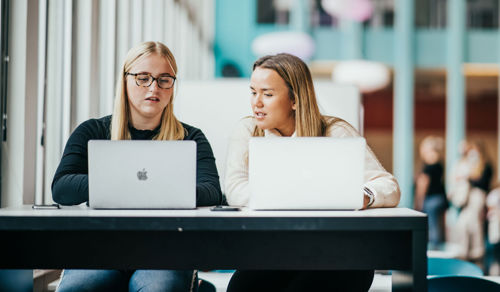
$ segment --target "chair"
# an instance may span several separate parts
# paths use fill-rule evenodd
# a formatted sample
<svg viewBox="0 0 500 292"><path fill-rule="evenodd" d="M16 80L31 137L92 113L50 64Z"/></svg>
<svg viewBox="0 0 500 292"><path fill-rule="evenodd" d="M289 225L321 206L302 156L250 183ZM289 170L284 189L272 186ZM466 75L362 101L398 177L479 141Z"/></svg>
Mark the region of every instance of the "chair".
<svg viewBox="0 0 500 292"><path fill-rule="evenodd" d="M432 258L428 258L428 277L441 276L469 276L482 277L484 274L482 270L476 265L472 263L463 260L448 258L434 258L430 257Z"/></svg>
<svg viewBox="0 0 500 292"><path fill-rule="evenodd" d="M500 291L500 284L483 278L478 277L464 276L436 276L428 279L428 292L445 292L449 291L458 292L473 292L477 291L486 292L496 292Z"/></svg>
<svg viewBox="0 0 500 292"><path fill-rule="evenodd" d="M184 81L178 84L177 92L180 98L174 98L174 113L179 120L201 129L210 142L213 153L216 159L215 163L219 174L221 187L224 188L225 162L229 137L238 121L242 118L253 114L249 101L250 92L249 87L249 80L245 78L227 78L207 81ZM358 89L351 85L341 85L328 81L315 81L314 85L319 107L322 114L343 118L361 132L363 123L361 96ZM213 115L220 111L222 106L225 110L223 114Z"/></svg>
<svg viewBox="0 0 500 292"><path fill-rule="evenodd" d="M202 279L200 279L199 287L198 288L198 292L216 292L216 288L214 284L206 280Z"/></svg>
<svg viewBox="0 0 500 292"><path fill-rule="evenodd" d="M14 291L25 292L29 292L33 291L33 270L16 270L13 269L9 270L0 270L0 292L10 292Z"/></svg>

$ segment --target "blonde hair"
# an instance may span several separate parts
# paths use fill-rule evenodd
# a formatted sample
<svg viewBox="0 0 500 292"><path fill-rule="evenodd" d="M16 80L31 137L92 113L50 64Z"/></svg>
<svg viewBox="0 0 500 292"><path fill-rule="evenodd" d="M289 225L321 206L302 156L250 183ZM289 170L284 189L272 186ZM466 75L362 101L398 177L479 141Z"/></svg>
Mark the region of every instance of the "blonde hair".
<svg viewBox="0 0 500 292"><path fill-rule="evenodd" d="M284 80L289 90L289 97L294 102L296 107L295 114L295 130L298 136L325 136L328 127L339 119L327 119L321 115L317 104L315 92L311 74L306 64L299 57L284 53L265 56L256 61L253 66L253 71L257 68L263 68L273 70ZM252 136L264 136L264 131L256 126Z"/></svg>
<svg viewBox="0 0 500 292"><path fill-rule="evenodd" d="M432 151L436 154L435 155L433 163L436 163L442 161L443 157L444 144L444 140L442 137L436 136L430 135L432 136L428 136L423 139L420 145L420 151L427 150L425 147L429 147L431 151Z"/></svg>
<svg viewBox="0 0 500 292"><path fill-rule="evenodd" d="M160 42L148 41L150 42L144 42L129 50L122 67L118 75L116 86L116 93L114 103L114 107L111 124L111 140L131 140L130 132L128 127L130 119L130 107L128 99L128 95L126 85L126 74L136 62L145 57L155 54L165 58L168 62L175 75L177 75L177 67L175 59L173 55L166 45ZM172 97L162 113L159 132L152 140L182 140L185 135L185 129L173 114L173 104L174 90L172 90Z"/></svg>
<svg viewBox="0 0 500 292"><path fill-rule="evenodd" d="M468 142L469 147L468 152L469 154L471 150L473 150L477 151L478 156L478 160L472 165L471 166L470 178L475 179L479 179L483 173L486 167L486 165L488 161L485 144L481 141L477 140L476 141L472 141Z"/></svg>

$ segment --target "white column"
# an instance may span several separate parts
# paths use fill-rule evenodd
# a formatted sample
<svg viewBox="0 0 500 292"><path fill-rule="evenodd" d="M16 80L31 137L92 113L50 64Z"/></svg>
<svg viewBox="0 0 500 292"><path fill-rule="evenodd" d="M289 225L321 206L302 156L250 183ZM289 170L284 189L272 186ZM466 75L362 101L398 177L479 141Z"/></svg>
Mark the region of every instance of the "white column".
<svg viewBox="0 0 500 292"><path fill-rule="evenodd" d="M400 207L412 207L413 203L413 169L414 165L413 161L414 145L414 36L414 0L396 1L395 38L395 63L394 67L395 71L394 81L393 138L393 155L394 175L398 180L401 191Z"/></svg>
<svg viewBox="0 0 500 292"><path fill-rule="evenodd" d="M115 72L116 36L116 0L99 1L100 7L99 22L101 26L99 41L99 46L100 82L99 86L100 90L100 98L99 115L102 116L112 114L115 86Z"/></svg>
<svg viewBox="0 0 500 292"><path fill-rule="evenodd" d="M131 22L131 11L130 13L131 3L129 0L121 0L116 3L117 4L116 25L116 43L115 66L115 72L119 72L128 51L131 47L131 30L134 25Z"/></svg>
<svg viewBox="0 0 500 292"><path fill-rule="evenodd" d="M130 30L129 32L131 35L131 47L135 46L144 40L143 33L144 24L143 23L143 0L132 0L132 8L130 12L130 22L129 26Z"/></svg>
<svg viewBox="0 0 500 292"><path fill-rule="evenodd" d="M72 41L73 39L72 28L73 17L72 13L73 9L72 1L63 1L63 54L62 91L62 107L61 114L62 118L61 141L61 149L63 149L69 137L71 129L71 99L72 77Z"/></svg>
<svg viewBox="0 0 500 292"><path fill-rule="evenodd" d="M453 167L459 159L459 151L458 147L460 143L465 137L466 114L465 79L463 72L463 65L465 53L466 15L466 0L454 0L446 2L448 6L447 15L447 65L446 88L446 174L449 176Z"/></svg>
<svg viewBox="0 0 500 292"><path fill-rule="evenodd" d="M26 54L25 75L22 80L24 84L25 91L24 100L25 98L24 111L24 132L24 147L23 176L23 186L22 203L27 204L34 203L36 190L36 163L37 145L41 142L37 138L37 112L38 90L39 87L37 82L39 61L38 57L39 37L39 1L28 1L27 6L26 33ZM9 88L14 95L9 95L15 99L24 97L17 94L17 88ZM10 136L16 133L10 132ZM16 150L21 152L22 148Z"/></svg>
<svg viewBox="0 0 500 292"><path fill-rule="evenodd" d="M51 191L50 187L52 179L61 157L65 143L62 136L64 119L62 115L63 109L64 80L63 71L65 66L64 61L64 0L49 0L48 5L47 41L46 66L45 125L44 143L45 151L45 157L44 173L42 178L44 182L44 201L50 200Z"/></svg>
<svg viewBox="0 0 500 292"><path fill-rule="evenodd" d="M42 203L44 199L45 153L45 146L43 142L45 138L45 95L46 63L46 51L47 29L47 0L39 0L38 31L38 45L37 86L38 87L37 94L37 131L35 143L36 145L36 164L35 185L36 183L35 192L35 203L40 204Z"/></svg>

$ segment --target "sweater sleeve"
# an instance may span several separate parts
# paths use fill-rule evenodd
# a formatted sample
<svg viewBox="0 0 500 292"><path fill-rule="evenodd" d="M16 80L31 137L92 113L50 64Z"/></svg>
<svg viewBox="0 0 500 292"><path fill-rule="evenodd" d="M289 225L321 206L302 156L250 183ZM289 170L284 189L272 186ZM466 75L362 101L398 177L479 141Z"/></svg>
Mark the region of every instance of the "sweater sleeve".
<svg viewBox="0 0 500 292"><path fill-rule="evenodd" d="M244 206L248 205L250 194L248 179L248 143L254 126L253 125L251 119L243 119L236 127L231 136L229 142L226 161L225 176L225 187L226 197L229 205L240 206Z"/></svg>
<svg viewBox="0 0 500 292"><path fill-rule="evenodd" d="M88 201L88 165L87 144L90 139L94 138L96 130L91 119L77 127L68 140L66 145L59 165L54 176L52 184L52 196L54 201L62 205L76 205Z"/></svg>
<svg viewBox="0 0 500 292"><path fill-rule="evenodd" d="M212 149L208 141L200 129L195 129L194 132L189 135L197 144L197 154L196 187L196 202L197 206L208 206L221 204L222 200L222 194L220 186L219 178Z"/></svg>
<svg viewBox="0 0 500 292"><path fill-rule="evenodd" d="M393 207L397 206L400 200L400 189L396 179L393 175L386 171L376 157L371 149L367 144L365 154L365 162L364 187L372 191L374 195L374 201L370 208L379 207ZM333 137L345 137L360 136L358 132L349 124L346 122L341 121L333 124L328 131L328 136Z"/></svg>

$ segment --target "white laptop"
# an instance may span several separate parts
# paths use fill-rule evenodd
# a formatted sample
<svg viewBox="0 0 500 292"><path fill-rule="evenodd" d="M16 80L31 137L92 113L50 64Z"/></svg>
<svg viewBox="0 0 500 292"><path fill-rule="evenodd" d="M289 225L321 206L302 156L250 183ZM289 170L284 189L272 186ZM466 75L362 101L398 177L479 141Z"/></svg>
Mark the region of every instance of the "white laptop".
<svg viewBox="0 0 500 292"><path fill-rule="evenodd" d="M366 142L363 137L336 138L322 137L300 138L281 138L251 138L249 144L249 178L250 194L249 208L257 210L350 210L363 208L363 185Z"/></svg>
<svg viewBox="0 0 500 292"><path fill-rule="evenodd" d="M89 180L89 207L99 209L191 209L196 208L196 141L172 141L128 140L124 141L90 140L88 144Z"/></svg>

